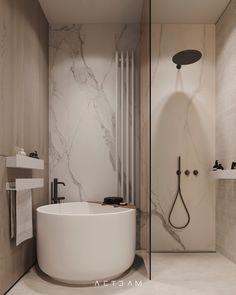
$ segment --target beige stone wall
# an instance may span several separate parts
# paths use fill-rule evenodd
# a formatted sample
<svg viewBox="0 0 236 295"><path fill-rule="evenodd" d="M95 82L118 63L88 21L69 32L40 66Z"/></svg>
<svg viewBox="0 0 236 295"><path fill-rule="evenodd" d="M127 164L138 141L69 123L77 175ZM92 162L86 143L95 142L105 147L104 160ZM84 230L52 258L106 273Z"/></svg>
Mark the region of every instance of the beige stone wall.
<svg viewBox="0 0 236 295"><path fill-rule="evenodd" d="M32 177L43 176L45 179L45 189L33 190L33 202L34 212L36 207L47 202L48 198L48 82L48 24L37 0L0 0L0 155L0 263L0 294L4 293L35 261L35 243L33 239L27 241L16 248L14 241L10 241L9 224L9 199L5 187L5 183L15 177ZM5 168L5 155L14 155L16 147L23 147L27 153L37 150L41 158L45 160L45 172L15 171Z"/></svg>
<svg viewBox="0 0 236 295"><path fill-rule="evenodd" d="M209 174L215 159L215 26L202 24L152 24L152 63L151 106L151 157L152 225L152 251L215 251L215 183ZM192 173L187 177L183 172L181 178L181 192L191 218L189 225L185 228L176 230L167 220L176 195L177 185L177 177L176 172L178 165L178 156L181 156L181 166L183 171L188 170ZM202 58L197 62L177 70L172 58L176 53L187 48L193 48L202 52ZM187 216L182 203L178 197L171 218L172 223L178 226L183 226L187 221ZM197 177L192 174L195 169L200 172Z"/></svg>
<svg viewBox="0 0 236 295"><path fill-rule="evenodd" d="M236 1L232 0L230 4L216 26L216 156L226 169L230 169L232 161L236 161L236 139L235 135L236 115L236 89L235 85L236 57ZM236 195L235 191L236 185L236 180L217 180L216 195L216 240L217 250L236 263Z"/></svg>

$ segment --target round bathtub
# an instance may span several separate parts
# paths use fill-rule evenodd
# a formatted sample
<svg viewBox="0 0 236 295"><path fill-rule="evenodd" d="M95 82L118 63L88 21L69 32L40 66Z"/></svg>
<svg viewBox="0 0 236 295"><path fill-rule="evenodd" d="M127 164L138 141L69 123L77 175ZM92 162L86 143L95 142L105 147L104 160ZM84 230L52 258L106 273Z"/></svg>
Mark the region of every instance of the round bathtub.
<svg viewBox="0 0 236 295"><path fill-rule="evenodd" d="M57 280L68 283L77 284L84 284L93 283L96 281L108 280L117 277L127 270L132 265L135 254L136 220L135 209L109 206L103 206L99 204L84 202L75 202L71 203L54 204L40 207L37 210L37 258L40 269L47 274Z"/></svg>

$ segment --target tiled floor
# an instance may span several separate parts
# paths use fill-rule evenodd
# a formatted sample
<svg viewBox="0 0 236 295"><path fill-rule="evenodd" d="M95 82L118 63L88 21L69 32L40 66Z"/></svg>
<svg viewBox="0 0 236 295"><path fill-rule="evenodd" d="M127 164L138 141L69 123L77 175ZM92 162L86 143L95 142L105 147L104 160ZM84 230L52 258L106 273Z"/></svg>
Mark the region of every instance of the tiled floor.
<svg viewBox="0 0 236 295"><path fill-rule="evenodd" d="M21 279L7 295L73 295L77 294L86 295L114 294L131 295L181 295L236 295L236 265L231 262L227 259L219 254L152 254L152 272L153 276L152 281L147 280L144 266L138 258L135 265L124 277L119 279L114 285L91 287L70 287L53 282L48 278L38 273L34 268ZM141 280L141 285L135 286L135 282L140 283ZM123 280L123 285L121 288L121 280Z"/></svg>

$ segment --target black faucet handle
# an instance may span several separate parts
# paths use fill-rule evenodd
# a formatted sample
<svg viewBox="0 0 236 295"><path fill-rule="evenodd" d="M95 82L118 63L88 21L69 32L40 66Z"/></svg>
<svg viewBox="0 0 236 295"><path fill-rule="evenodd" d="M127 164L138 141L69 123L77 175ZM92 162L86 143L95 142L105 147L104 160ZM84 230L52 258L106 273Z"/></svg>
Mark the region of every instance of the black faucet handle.
<svg viewBox="0 0 236 295"><path fill-rule="evenodd" d="M54 185L52 180L51 185L51 203L55 202L54 201Z"/></svg>
<svg viewBox="0 0 236 295"><path fill-rule="evenodd" d="M65 197L57 197L57 201L59 204L61 200L65 200Z"/></svg>

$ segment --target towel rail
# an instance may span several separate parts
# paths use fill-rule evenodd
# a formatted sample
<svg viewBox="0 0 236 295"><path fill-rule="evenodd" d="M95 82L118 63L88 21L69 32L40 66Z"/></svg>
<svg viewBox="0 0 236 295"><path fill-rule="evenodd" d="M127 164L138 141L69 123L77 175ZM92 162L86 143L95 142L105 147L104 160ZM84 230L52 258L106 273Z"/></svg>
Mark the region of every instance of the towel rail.
<svg viewBox="0 0 236 295"><path fill-rule="evenodd" d="M122 52L116 52L115 56L116 68L116 170L117 192L118 196L124 197L125 201L129 203L135 203L135 199L134 195L135 189L135 177L134 168L135 148L134 144L135 128L134 124L135 119L134 98L134 83L134 53L125 52L121 51Z"/></svg>

